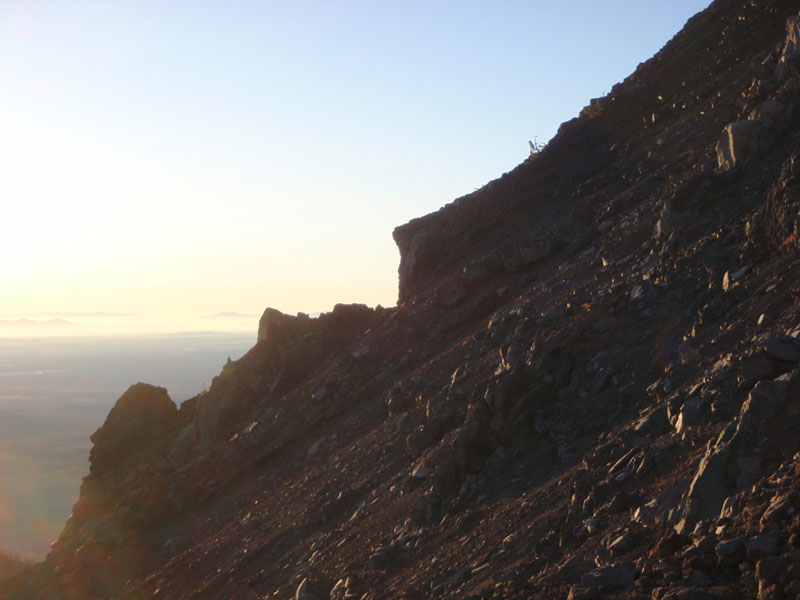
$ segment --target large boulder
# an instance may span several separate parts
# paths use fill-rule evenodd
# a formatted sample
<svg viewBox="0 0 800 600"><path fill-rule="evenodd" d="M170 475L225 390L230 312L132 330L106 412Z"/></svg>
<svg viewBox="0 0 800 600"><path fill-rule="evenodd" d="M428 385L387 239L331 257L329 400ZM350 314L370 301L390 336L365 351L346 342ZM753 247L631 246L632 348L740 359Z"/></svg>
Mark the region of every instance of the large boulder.
<svg viewBox="0 0 800 600"><path fill-rule="evenodd" d="M761 381L756 384L741 407L739 414L722 431L714 443L709 443L688 491L683 517L676 526L681 533L689 532L699 520L718 518L724 506L726 499L738 491L750 486L760 475L760 461L753 455L755 447L764 452L784 452L790 455L800 448L792 427L800 411L800 371L793 371L773 380Z"/></svg>
<svg viewBox="0 0 800 600"><path fill-rule="evenodd" d="M749 161L756 152L762 126L759 121L751 120L743 120L728 124L723 130L716 147L718 166L721 170L725 171L742 165Z"/></svg>

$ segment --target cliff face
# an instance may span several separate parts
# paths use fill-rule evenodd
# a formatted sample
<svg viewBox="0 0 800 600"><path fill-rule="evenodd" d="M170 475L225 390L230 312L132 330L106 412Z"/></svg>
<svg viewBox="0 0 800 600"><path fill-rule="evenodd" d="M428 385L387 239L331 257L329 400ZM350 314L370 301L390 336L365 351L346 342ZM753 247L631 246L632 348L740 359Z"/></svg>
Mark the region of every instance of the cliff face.
<svg viewBox="0 0 800 600"><path fill-rule="evenodd" d="M241 360L227 364L206 393L175 408L164 390L139 383L124 394L93 438L92 467L72 516L47 561L0 587L2 598L532 598L677 598L794 597L800 590L800 426L800 234L800 157L800 20L795 2L717 1L695 18L658 54L562 128L546 149L480 190L394 230L401 253L399 307L387 309L340 305L316 319L265 310L255 347Z"/></svg>

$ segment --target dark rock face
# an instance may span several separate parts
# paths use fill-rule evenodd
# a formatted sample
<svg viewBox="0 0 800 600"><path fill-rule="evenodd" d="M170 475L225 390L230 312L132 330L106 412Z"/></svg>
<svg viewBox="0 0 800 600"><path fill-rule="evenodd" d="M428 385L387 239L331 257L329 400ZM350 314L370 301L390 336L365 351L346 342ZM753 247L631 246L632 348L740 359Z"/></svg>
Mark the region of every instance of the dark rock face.
<svg viewBox="0 0 800 600"><path fill-rule="evenodd" d="M103 426L90 437L94 445L90 453L91 475L99 477L111 472L125 469L127 464L138 460L141 454L163 449L163 444L175 430L178 424L177 408L174 402L170 399L166 389L143 383L137 383L129 388L120 398L110 412Z"/></svg>

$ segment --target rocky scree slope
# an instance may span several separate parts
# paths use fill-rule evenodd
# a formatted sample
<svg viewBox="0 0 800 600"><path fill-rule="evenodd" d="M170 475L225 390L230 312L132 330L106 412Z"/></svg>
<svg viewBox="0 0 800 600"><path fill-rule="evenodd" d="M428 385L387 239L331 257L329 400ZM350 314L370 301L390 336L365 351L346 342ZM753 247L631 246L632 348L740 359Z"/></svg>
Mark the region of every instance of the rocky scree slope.
<svg viewBox="0 0 800 600"><path fill-rule="evenodd" d="M163 389L137 383L121 398L97 434L79 501L47 561L0 585L0 598L28 598L320 598L800 598L800 190L800 19L796 2L719 0L693 19L663 50L562 128L546 149L480 190L394 231L401 254L399 307L338 306L316 319L266 309L256 344L244 358L226 365L207 392L176 408Z"/></svg>

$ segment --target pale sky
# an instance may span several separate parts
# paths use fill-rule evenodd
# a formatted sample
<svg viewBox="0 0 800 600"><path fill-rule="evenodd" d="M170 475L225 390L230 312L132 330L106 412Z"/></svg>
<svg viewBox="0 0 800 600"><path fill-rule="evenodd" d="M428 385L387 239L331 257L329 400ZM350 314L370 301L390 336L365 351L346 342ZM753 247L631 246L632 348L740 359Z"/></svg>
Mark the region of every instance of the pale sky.
<svg viewBox="0 0 800 600"><path fill-rule="evenodd" d="M0 316L95 311L171 314L260 313L268 305L290 313L327 311L337 302L395 305L399 256L390 234L395 226L432 211L511 169L527 157L529 139L544 141L593 98L604 94L668 41L691 16L709 4L705 0L462 1L433 0L308 2L236 1L0 1Z"/></svg>

